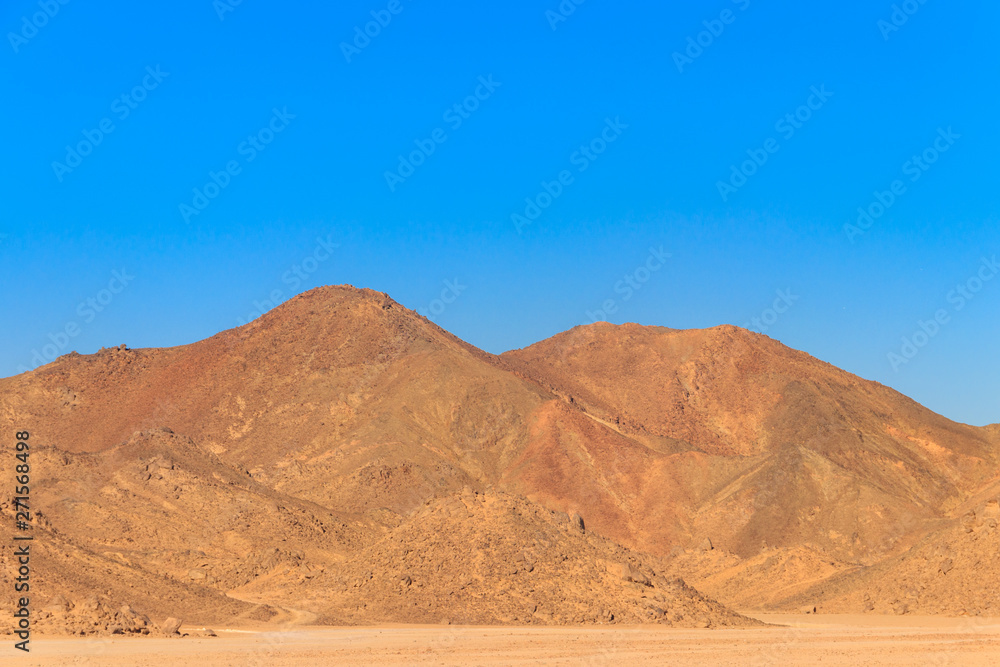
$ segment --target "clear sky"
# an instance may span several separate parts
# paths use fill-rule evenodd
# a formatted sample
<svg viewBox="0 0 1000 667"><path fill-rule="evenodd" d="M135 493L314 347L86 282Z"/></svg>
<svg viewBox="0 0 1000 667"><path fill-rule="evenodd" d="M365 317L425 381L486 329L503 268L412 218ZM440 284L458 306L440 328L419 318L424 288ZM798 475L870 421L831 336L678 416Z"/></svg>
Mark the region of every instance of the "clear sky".
<svg viewBox="0 0 1000 667"><path fill-rule="evenodd" d="M1000 422L1000 280L997 276L1000 70L995 33L1000 11L994 1L790 3L720 0L683 3L536 0L493 3L351 0L334 3L187 0L165 3L12 0L0 9L4 147L2 170L0 375L12 375L51 355L126 343L133 348L191 343L252 318L263 308L316 285L349 283L382 291L492 353L517 348L594 319L686 328L745 324L863 377L886 383L952 419L975 424Z"/></svg>

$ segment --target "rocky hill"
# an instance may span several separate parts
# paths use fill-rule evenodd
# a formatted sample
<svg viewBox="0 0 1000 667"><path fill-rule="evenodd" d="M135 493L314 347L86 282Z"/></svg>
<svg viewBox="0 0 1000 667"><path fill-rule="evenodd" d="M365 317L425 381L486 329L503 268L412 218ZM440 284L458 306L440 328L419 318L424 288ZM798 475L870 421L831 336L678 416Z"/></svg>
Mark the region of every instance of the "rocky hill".
<svg viewBox="0 0 1000 667"><path fill-rule="evenodd" d="M342 286L308 291L245 326L190 345L166 349L107 348L94 355L69 354L33 372L0 380L0 432L31 431L35 529L46 535L41 594L90 610L96 603L120 616L122 604L146 615L186 615L210 624L223 619L370 622L558 623L627 621L722 626L748 622L724 608L790 608L807 600L849 607L885 563L909 563L974 506L997 497L999 429L957 425L883 386L868 382L760 335L729 327L692 331L597 323L498 357L478 350L379 293ZM909 609L951 609L969 589L956 585L912 604ZM623 582L616 569L628 565L640 581ZM585 532L555 514L583 516ZM3 457L0 476L12 476L12 457ZM680 577L720 602L712 602L675 578ZM0 501L11 507L6 486Z"/></svg>

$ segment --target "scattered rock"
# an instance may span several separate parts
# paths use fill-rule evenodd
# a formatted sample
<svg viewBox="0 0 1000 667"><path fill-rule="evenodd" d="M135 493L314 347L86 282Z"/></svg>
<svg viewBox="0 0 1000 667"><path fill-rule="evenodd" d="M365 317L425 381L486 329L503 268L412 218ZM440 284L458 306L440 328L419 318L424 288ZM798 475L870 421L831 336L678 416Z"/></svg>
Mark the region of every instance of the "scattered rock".
<svg viewBox="0 0 1000 667"><path fill-rule="evenodd" d="M703 551L710 551L714 549L714 546L710 538L706 537L699 546L699 549Z"/></svg>
<svg viewBox="0 0 1000 667"><path fill-rule="evenodd" d="M573 513L570 519L573 526L581 531L585 531L585 524L583 519L579 513Z"/></svg>
<svg viewBox="0 0 1000 667"><path fill-rule="evenodd" d="M108 607L93 596L77 604L73 604L61 596L56 596L38 613L36 624L40 631L51 634L86 636L95 635L108 635L149 634L150 623L148 617L137 612L126 604L116 611Z"/></svg>
<svg viewBox="0 0 1000 667"><path fill-rule="evenodd" d="M643 574L628 562L620 563L617 567L619 575L623 581L640 584L646 586L650 586L650 581L648 577Z"/></svg>
<svg viewBox="0 0 1000 667"><path fill-rule="evenodd" d="M174 635L179 634L180 627L182 626L182 621L172 617L165 620L160 626L160 630L167 635Z"/></svg>
<svg viewBox="0 0 1000 667"><path fill-rule="evenodd" d="M90 596L79 605L79 611L86 613L95 613L99 611L102 605L100 603L97 597L92 595Z"/></svg>
<svg viewBox="0 0 1000 667"><path fill-rule="evenodd" d="M42 608L42 610L51 613L67 613L70 611L71 607L70 603L61 595L57 595L51 599L47 605Z"/></svg>
<svg viewBox="0 0 1000 667"><path fill-rule="evenodd" d="M665 615L665 611L659 607L649 604L651 605L647 605L647 609L650 615L655 619L661 618Z"/></svg>

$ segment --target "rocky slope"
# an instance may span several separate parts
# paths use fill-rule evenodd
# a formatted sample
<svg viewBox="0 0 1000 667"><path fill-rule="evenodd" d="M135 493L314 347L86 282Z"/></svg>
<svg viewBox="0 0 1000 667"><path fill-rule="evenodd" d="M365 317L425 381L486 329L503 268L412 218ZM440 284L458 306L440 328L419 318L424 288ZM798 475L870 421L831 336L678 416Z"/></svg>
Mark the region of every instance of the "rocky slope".
<svg viewBox="0 0 1000 667"><path fill-rule="evenodd" d="M688 533L672 536L685 547L708 535L722 548L747 557L766 547L808 547L825 551L839 560L869 562L911 545L983 485L998 476L998 448L989 431L950 422L885 386L861 379L761 335L728 326L696 331L600 323L576 328L525 349L501 355L521 375L532 378L570 404L632 440L662 454L652 465L657 486L677 485L670 493ZM632 502L651 512L664 501L650 490ZM648 479L635 479L628 488L649 488Z"/></svg>
<svg viewBox="0 0 1000 667"><path fill-rule="evenodd" d="M222 619L323 619L348 623L451 620L457 622L655 622L730 625L745 622L678 582L678 576L728 606L790 608L811 600L850 607L880 565L918 557L969 509L997 497L999 427L977 429L948 421L902 396L763 337L731 327L692 331L600 323L572 330L523 350L493 356L470 346L377 292L330 286L302 294L251 323L195 344L167 349L110 348L89 356L70 354L28 374L0 380L0 432L32 431L33 502L42 512L37 528L49 534L41 594L91 609L90 595L114 616L125 604L148 616L186 615L210 624ZM968 592L957 584L911 604L911 609L943 609ZM653 585L622 584L613 569L628 561ZM550 512L583 515L587 531L576 533ZM516 565L533 552L536 574ZM10 479L13 460L3 457L0 476ZM457 569L432 570L451 557Z"/></svg>
<svg viewBox="0 0 1000 667"><path fill-rule="evenodd" d="M329 569L306 586L286 591L286 602L315 612L324 620L340 623L389 622L484 624L656 623L682 627L739 627L759 625L695 591L678 578L664 576L655 558L622 547L585 529L583 518L547 510L523 498L492 490L481 493L466 488L462 493L429 501L383 538L353 556L336 569Z"/></svg>

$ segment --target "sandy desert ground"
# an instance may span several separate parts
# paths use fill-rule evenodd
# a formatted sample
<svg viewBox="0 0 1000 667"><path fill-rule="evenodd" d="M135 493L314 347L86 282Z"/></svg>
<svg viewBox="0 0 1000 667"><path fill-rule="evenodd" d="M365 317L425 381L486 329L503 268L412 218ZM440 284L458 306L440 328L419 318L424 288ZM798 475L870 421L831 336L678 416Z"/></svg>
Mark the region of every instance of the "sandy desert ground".
<svg viewBox="0 0 1000 667"><path fill-rule="evenodd" d="M163 665L247 666L336 665L623 665L952 665L959 666L1000 664L1000 619L907 617L757 615L761 620L782 626L761 629L687 630L643 626L606 628L442 627L419 626L291 629L285 632L219 631L218 638L136 639L37 639L30 656L15 656L8 645L0 654L0 664L25 666L84 665L130 666Z"/></svg>

